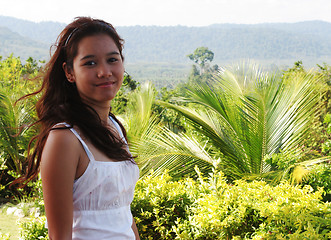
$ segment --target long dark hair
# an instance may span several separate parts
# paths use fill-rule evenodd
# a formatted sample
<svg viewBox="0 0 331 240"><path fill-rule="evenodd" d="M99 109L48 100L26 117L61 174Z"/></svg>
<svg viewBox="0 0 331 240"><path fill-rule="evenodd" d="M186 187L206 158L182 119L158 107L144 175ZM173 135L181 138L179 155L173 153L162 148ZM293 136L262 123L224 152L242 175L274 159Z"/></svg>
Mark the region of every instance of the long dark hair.
<svg viewBox="0 0 331 240"><path fill-rule="evenodd" d="M122 53L124 40L119 36L113 26L105 21L86 17L79 17L65 28L60 34L54 46L55 50L45 68L46 71L43 77L43 83L39 90L24 97L25 98L41 93L42 94L36 105L37 113L39 120L32 125L38 125L40 131L38 135L31 139L28 152L28 166L25 175L15 182L25 183L33 179L38 175L42 152L44 146L50 131L54 129L53 126L58 123L65 122L72 127L77 126L84 136L88 138L96 148L103 152L107 156L117 161L129 160L133 158L126 149L126 143L122 140L117 138L107 127L102 124L101 120L95 110L82 102L78 92L76 86L67 80L63 67L64 62L68 68L73 68L73 60L77 54L79 41L84 37L102 34L106 34L112 38L117 46L123 61L124 59ZM109 110L109 115L113 117L120 126L126 139L126 132L123 126Z"/></svg>

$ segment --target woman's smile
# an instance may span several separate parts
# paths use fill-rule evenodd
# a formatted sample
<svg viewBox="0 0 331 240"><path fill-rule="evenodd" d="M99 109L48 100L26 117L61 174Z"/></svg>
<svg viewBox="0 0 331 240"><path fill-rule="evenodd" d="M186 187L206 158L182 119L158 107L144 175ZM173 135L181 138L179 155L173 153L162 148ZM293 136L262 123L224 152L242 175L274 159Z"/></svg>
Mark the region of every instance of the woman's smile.
<svg viewBox="0 0 331 240"><path fill-rule="evenodd" d="M107 35L103 34L99 35L95 35L86 37L81 40L78 46L78 53L74 59L73 70L74 82L76 83L77 89L82 100L83 101L91 106L98 105L105 103L109 106L112 99L113 99L123 83L124 67L120 52L113 39Z"/></svg>
<svg viewBox="0 0 331 240"><path fill-rule="evenodd" d="M98 84L94 85L97 87L105 88L112 87L114 85L115 85L116 82L112 81L107 81L109 82L105 82Z"/></svg>

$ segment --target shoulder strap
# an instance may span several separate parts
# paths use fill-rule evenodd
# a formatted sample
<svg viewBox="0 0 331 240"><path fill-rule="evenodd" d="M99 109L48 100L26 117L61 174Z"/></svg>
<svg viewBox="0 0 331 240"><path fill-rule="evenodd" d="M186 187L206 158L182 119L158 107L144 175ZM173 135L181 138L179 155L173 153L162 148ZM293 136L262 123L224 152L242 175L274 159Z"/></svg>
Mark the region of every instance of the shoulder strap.
<svg viewBox="0 0 331 240"><path fill-rule="evenodd" d="M53 126L55 127L59 125L64 125L69 128L71 132L75 135L82 145L86 153L87 154L90 161L93 162L95 161L93 154L92 154L87 145L75 129L70 125L64 122L63 123L59 123Z"/></svg>
<svg viewBox="0 0 331 240"><path fill-rule="evenodd" d="M114 124L122 139L125 143L127 143L121 128L117 122L116 123L116 119L115 121L110 115L109 117L110 119Z"/></svg>

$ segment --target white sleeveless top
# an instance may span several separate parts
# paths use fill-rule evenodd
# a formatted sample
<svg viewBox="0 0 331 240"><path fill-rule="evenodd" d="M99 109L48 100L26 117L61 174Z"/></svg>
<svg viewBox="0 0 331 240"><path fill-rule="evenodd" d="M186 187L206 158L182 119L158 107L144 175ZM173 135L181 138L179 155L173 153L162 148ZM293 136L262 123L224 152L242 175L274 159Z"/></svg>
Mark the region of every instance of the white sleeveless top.
<svg viewBox="0 0 331 240"><path fill-rule="evenodd" d="M72 240L131 240L135 239L134 233L132 229L132 216L130 206L133 199L135 185L139 177L139 169L137 165L131 161L107 162L96 161L86 144L74 129L70 128L82 144L90 160L89 164L83 175L74 182L73 189L73 225ZM119 125L114 119L110 118L116 127L121 136L125 140Z"/></svg>

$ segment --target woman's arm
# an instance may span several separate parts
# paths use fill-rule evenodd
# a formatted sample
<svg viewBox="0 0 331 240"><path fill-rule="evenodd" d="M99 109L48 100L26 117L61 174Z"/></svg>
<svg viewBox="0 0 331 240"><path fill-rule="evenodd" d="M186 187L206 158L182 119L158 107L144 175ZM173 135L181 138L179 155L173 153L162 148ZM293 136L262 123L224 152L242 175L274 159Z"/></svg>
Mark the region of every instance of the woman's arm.
<svg viewBox="0 0 331 240"><path fill-rule="evenodd" d="M47 218L49 234L50 239L55 240L63 240L72 239L73 206L73 185L76 171L79 159L79 143L77 139L68 129L64 130L52 130L48 137L43 150L40 167L46 216Z"/></svg>
<svg viewBox="0 0 331 240"><path fill-rule="evenodd" d="M135 239L138 240L140 240L139 234L135 221L135 220L132 216L133 221L132 219L132 229L135 235Z"/></svg>

